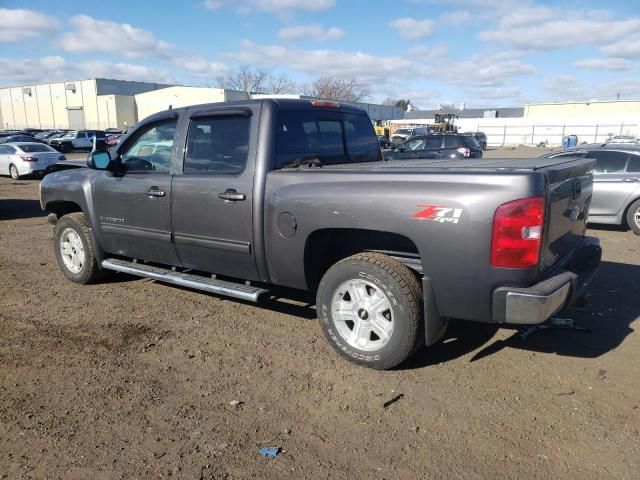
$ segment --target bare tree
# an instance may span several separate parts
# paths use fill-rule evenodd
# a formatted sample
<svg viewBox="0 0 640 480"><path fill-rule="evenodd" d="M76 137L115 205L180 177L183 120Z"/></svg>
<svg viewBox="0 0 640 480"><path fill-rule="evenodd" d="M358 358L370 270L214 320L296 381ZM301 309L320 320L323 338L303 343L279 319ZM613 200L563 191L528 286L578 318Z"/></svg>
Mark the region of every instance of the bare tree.
<svg viewBox="0 0 640 480"><path fill-rule="evenodd" d="M273 75L269 70L257 68L252 68L247 65L242 65L235 71L227 75L217 77L216 81L219 88L224 88L253 93L272 93L276 94L285 93L292 93L295 89L295 83L290 80L286 75L282 74L278 76Z"/></svg>
<svg viewBox="0 0 640 480"><path fill-rule="evenodd" d="M361 85L353 78L339 77L326 77L321 77L314 81L310 87L306 89L306 93L311 96L347 102L358 102L369 96L369 90L365 87Z"/></svg>

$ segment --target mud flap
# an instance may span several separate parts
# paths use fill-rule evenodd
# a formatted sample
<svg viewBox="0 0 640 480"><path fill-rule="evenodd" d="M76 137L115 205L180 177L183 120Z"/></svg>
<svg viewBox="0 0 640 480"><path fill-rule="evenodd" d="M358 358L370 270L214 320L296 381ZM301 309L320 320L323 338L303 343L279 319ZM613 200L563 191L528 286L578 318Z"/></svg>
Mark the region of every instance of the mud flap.
<svg viewBox="0 0 640 480"><path fill-rule="evenodd" d="M445 332L448 324L448 319L445 317L441 317L435 300L435 296L432 288L431 279L427 277L423 277L422 281L424 308L425 336L425 342L426 346L431 346L441 339Z"/></svg>

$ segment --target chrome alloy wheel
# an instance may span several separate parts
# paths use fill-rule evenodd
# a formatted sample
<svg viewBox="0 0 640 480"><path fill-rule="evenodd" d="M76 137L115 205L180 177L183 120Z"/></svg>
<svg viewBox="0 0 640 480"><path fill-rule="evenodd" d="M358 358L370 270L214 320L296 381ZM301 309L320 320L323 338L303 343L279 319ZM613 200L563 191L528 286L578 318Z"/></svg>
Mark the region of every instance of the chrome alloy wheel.
<svg viewBox="0 0 640 480"><path fill-rule="evenodd" d="M62 233L60 237L60 244L59 246L62 259L66 268L73 273L80 273L86 261L85 250L81 239L77 232L70 228L66 228Z"/></svg>
<svg viewBox="0 0 640 480"><path fill-rule="evenodd" d="M640 227L640 208L638 208L634 213L634 221L639 229Z"/></svg>
<svg viewBox="0 0 640 480"><path fill-rule="evenodd" d="M331 312L334 324L339 334L350 346L363 351L375 351L386 345L392 336L394 328L394 318L391 303L386 294L377 286L371 282L360 279L354 279L342 283L336 290L333 296L331 306Z"/></svg>

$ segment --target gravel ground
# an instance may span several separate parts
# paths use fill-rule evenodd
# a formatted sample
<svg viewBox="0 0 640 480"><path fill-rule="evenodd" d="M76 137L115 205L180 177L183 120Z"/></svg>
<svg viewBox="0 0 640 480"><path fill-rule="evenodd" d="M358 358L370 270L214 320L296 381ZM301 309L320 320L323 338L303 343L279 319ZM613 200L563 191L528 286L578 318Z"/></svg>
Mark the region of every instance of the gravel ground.
<svg viewBox="0 0 640 480"><path fill-rule="evenodd" d="M419 478L640 479L640 337L634 328L640 325L640 237L618 228L592 228L589 233L602 239L605 260L589 292L588 306L563 313L594 333L555 331L534 333L524 342L513 331L480 324L453 322L444 340L395 371L381 372L357 367L339 358L323 339L313 310L302 299L274 301L258 306L124 276L94 286L79 286L66 281L56 265L51 246L52 230L38 207L38 180L0 180L0 478L118 478L415 479ZM272 444L283 448L277 459L259 456L258 448Z"/></svg>

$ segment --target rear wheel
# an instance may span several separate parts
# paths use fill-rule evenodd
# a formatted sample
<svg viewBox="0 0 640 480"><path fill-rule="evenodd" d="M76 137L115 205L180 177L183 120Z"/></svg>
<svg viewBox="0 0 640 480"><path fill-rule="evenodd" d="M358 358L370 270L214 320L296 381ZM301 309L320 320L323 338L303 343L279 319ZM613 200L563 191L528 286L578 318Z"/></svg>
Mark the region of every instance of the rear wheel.
<svg viewBox="0 0 640 480"><path fill-rule="evenodd" d="M16 166L17 165L11 164L9 168L9 171L11 178L15 179L19 179L20 178L20 174Z"/></svg>
<svg viewBox="0 0 640 480"><path fill-rule="evenodd" d="M54 250L59 267L67 278L73 282L82 284L93 283L104 277L104 272L100 270L89 230L83 213L77 212L63 216L56 224L54 230Z"/></svg>
<svg viewBox="0 0 640 480"><path fill-rule="evenodd" d="M317 299L318 315L323 332L335 350L354 363L378 369L389 369L403 362L417 350L423 342L422 297L419 281L405 265L385 255L374 253L361 253L345 259L332 266L323 277L318 290Z"/></svg>
<svg viewBox="0 0 640 480"><path fill-rule="evenodd" d="M628 225L633 231L636 235L640 235L640 199L638 199L629 207L626 220Z"/></svg>

